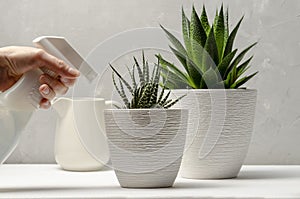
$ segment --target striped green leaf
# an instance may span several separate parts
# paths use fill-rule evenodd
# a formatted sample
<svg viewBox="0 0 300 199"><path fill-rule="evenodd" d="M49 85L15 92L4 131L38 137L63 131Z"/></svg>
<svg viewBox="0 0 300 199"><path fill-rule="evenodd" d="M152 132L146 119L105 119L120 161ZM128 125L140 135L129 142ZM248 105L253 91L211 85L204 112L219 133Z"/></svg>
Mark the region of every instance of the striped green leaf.
<svg viewBox="0 0 300 199"><path fill-rule="evenodd" d="M134 61L135 62L139 77L141 85L144 85L145 81L145 77L143 75L142 69L141 68L136 58L137 57L133 57Z"/></svg>

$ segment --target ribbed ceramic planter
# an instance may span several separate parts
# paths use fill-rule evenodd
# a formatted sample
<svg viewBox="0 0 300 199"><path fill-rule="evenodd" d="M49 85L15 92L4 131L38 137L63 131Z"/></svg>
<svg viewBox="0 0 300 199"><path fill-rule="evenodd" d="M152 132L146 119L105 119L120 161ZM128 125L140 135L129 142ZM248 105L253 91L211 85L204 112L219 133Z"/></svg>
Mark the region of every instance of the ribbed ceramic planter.
<svg viewBox="0 0 300 199"><path fill-rule="evenodd" d="M111 156L112 165L121 186L129 188L144 188L167 187L172 187L178 173L181 162L185 144L187 125L188 111L180 109L114 109L112 110L105 110L105 122L106 130Z"/></svg>
<svg viewBox="0 0 300 199"><path fill-rule="evenodd" d="M194 89L192 90L174 90L172 95L179 96L186 94L188 95L177 104L177 107L185 108L189 110L189 121L187 135L186 146L182 162L182 166L180 172L182 177L196 179L211 179L232 178L237 176L246 156L251 138L253 127L255 113L257 90L241 89L230 89L226 90L218 89L198 90Z"/></svg>

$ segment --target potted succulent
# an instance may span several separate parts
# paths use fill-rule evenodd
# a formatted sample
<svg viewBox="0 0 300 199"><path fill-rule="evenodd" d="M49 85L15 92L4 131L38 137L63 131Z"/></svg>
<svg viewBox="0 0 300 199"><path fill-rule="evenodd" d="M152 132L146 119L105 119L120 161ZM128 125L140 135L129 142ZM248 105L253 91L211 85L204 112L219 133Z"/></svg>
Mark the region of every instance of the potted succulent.
<svg viewBox="0 0 300 199"><path fill-rule="evenodd" d="M112 76L113 82L116 90L124 102L124 107L117 107L120 109L115 109L105 110L105 123L111 158L112 165L121 186L129 188L143 188L166 187L172 186L174 182L179 170L184 149L186 136L188 111L183 109L169 109L184 96L174 100L168 99L170 95L170 91L166 92L164 88L160 89L159 85L161 66L159 62L154 64L151 77L149 72L150 64L146 60L143 52L142 61L141 65L134 56L134 64L132 70L128 69L132 84L129 84L118 72L114 67L110 65L113 71ZM136 70L139 77L139 82L136 81ZM131 100L126 96L131 94ZM116 82L115 74L119 78Z"/></svg>
<svg viewBox="0 0 300 199"><path fill-rule="evenodd" d="M243 18L242 17L230 33L228 22L228 8L225 13L222 5L220 11L217 11L213 23L210 25L204 5L200 18L193 5L191 17L189 20L182 8L182 30L184 45L165 28L161 26L171 43L170 49L178 59L182 66L175 65L171 62L165 59L161 55L157 55L162 66L163 77L167 77L168 80L165 86L173 90L173 94L180 95L187 92L187 96L181 101L180 107L189 109L189 122L187 136L186 147L182 163L181 176L188 178L202 179L208 178L212 179L217 178L232 178L237 176L239 172L247 153L252 134L255 112L257 91L240 87L258 73L257 72L247 76L244 75L248 68L252 57L243 61L245 55L256 43L251 45L240 52L233 48L234 41Z"/></svg>

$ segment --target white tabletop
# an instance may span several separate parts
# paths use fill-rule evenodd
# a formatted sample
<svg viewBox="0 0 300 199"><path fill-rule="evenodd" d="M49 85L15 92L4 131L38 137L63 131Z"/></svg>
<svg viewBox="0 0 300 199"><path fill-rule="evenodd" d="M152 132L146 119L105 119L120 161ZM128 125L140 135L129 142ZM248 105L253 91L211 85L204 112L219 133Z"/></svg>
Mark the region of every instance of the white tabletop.
<svg viewBox="0 0 300 199"><path fill-rule="evenodd" d="M194 198L288 198L300 198L300 166L244 166L238 178L234 179L220 180L192 180L177 178L173 188L150 189L125 189L120 187L113 171L85 172L69 172L61 170L57 165L2 165L0 168L0 198L104 198L108 199L123 198L137 198L141 199L160 198Z"/></svg>

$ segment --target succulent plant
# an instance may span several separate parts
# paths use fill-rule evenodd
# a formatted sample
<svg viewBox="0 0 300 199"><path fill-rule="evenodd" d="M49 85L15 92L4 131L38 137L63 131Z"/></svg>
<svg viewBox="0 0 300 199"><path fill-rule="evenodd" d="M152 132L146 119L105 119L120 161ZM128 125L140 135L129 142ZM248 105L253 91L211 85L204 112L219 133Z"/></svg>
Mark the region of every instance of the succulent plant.
<svg viewBox="0 0 300 199"><path fill-rule="evenodd" d="M214 89L220 88L233 89L239 88L250 79L258 73L256 72L248 76L243 76L249 67L249 64L253 57L252 56L242 63L241 63L246 53L257 43L254 43L237 54L238 50L233 48L234 41L243 18L242 17L232 31L229 31L228 18L228 8L225 14L222 4L220 11L216 11L214 22L210 26L208 19L204 4L200 18L199 17L194 6L193 7L190 21L187 17L182 7L182 30L184 45L172 34L167 29L161 26L172 45L170 48L185 69L183 70L166 60L160 55L156 55L162 66L162 75L164 78L168 77L168 80L165 86L169 88L174 88L178 89L183 88L205 89L209 88Z"/></svg>
<svg viewBox="0 0 300 199"><path fill-rule="evenodd" d="M131 86L118 72L114 67L110 64L111 69L113 70L112 77L113 83L118 93L122 99L125 105L124 109L125 108L130 109L136 109L161 108L165 108L165 109L169 108L178 102L184 95L174 100L170 99L169 98L171 91L169 90L166 95L164 85L162 89L159 93L159 88L161 73L161 66L158 59L158 63L154 63L154 66L152 71L152 75L150 77L149 64L145 57L143 52L142 54L142 66L134 56L134 64L131 71L127 66L128 72L132 82ZM130 101L127 96L124 87L126 87L133 97ZM139 82L136 82L135 74L135 70L137 71L139 78ZM118 77L118 81L119 85L118 87L115 77L115 73Z"/></svg>

